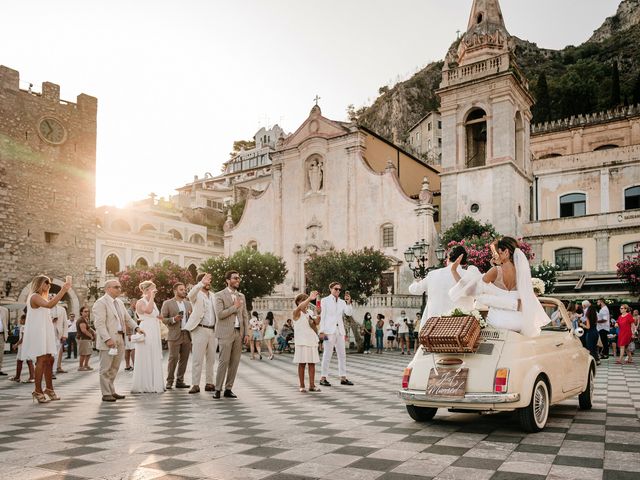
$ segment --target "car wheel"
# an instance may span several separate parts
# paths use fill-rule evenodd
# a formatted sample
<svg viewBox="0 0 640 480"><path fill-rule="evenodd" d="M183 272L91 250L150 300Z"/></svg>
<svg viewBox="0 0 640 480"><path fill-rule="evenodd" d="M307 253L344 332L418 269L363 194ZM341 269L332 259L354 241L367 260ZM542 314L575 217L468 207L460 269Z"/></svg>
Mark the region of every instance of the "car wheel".
<svg viewBox="0 0 640 480"><path fill-rule="evenodd" d="M578 396L580 410L588 410L592 408L592 404L593 394L595 386L595 373L593 368L589 368L588 382L585 391Z"/></svg>
<svg viewBox="0 0 640 480"><path fill-rule="evenodd" d="M437 411L437 408L420 407L413 405L406 405L407 412L412 419L418 422L423 422L427 421L432 420L435 415Z"/></svg>
<svg viewBox="0 0 640 480"><path fill-rule="evenodd" d="M517 411L522 430L532 433L539 432L544 429L548 419L550 400L548 385L540 375L535 381L530 403L527 407L521 408Z"/></svg>

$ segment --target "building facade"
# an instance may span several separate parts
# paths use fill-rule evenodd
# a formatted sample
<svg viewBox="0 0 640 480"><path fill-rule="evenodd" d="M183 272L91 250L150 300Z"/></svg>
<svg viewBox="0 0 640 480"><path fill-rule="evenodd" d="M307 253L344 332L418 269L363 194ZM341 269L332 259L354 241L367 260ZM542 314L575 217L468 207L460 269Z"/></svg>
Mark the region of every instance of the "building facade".
<svg viewBox="0 0 640 480"><path fill-rule="evenodd" d="M0 65L0 225L0 286L6 303L13 301L26 302L30 282L36 274L44 273L53 278L52 291L58 291L66 276L72 274L74 285L64 299L71 311L77 312L86 292L84 273L95 265L95 179L97 98L84 94L78 95L75 103L60 99L60 86L44 81L41 93L21 89L18 71Z"/></svg>
<svg viewBox="0 0 640 480"><path fill-rule="evenodd" d="M409 148L420 157L425 159L430 165L441 165L442 161L442 123L440 113L436 111L430 112L421 119L409 130L408 143Z"/></svg>

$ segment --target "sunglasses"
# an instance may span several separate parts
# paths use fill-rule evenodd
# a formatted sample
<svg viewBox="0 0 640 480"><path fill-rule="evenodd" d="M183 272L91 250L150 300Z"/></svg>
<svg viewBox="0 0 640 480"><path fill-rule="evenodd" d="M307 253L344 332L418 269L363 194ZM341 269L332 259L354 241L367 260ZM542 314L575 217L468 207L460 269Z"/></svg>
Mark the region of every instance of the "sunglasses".
<svg viewBox="0 0 640 480"><path fill-rule="evenodd" d="M110 287L111 288L118 289L118 290L122 288L121 285L115 285Z"/></svg>
<svg viewBox="0 0 640 480"><path fill-rule="evenodd" d="M343 289L339 287L334 287L333 290L337 291L341 291Z"/></svg>

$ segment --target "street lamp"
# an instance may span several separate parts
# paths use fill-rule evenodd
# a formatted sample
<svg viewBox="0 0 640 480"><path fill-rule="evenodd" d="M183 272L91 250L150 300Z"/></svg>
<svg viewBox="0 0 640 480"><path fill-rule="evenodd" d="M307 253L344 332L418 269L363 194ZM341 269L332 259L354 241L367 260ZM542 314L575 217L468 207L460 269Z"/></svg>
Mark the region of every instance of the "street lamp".
<svg viewBox="0 0 640 480"><path fill-rule="evenodd" d="M438 265L429 266L429 245L423 238L419 241L417 241L404 252L404 257L413 273L415 279L424 279L430 271L438 268L444 259L445 255L445 250L440 244L435 251L436 257L438 261ZM423 292L422 297L422 303L420 311L421 316L426 307L426 292Z"/></svg>
<svg viewBox="0 0 640 480"><path fill-rule="evenodd" d="M97 267L92 267L92 268L84 272L84 276L85 282L88 287L87 298L89 300L93 297L97 300L100 293L98 285L101 272Z"/></svg>

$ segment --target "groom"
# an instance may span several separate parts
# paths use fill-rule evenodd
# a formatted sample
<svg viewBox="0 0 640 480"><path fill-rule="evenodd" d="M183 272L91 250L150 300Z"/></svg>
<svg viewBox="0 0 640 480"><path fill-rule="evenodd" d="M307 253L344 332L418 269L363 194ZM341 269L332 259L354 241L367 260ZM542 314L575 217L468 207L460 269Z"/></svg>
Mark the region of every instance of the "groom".
<svg viewBox="0 0 640 480"><path fill-rule="evenodd" d="M104 286L105 294L94 303L92 310L96 332L96 347L99 351L100 361L100 368L99 375L103 402L113 402L126 397L115 392L114 382L124 354L124 337L127 326L139 333L145 334L128 313L122 301L118 298L121 294L122 288L118 279L113 279L106 282Z"/></svg>
<svg viewBox="0 0 640 480"><path fill-rule="evenodd" d="M461 265L457 270L461 277L475 273L480 274L479 270L474 266L467 266L467 252L463 246L457 245L450 252L445 267L430 271L424 279L417 280L409 286L409 292L413 295L427 294L427 303L419 325L414 328L419 332L429 318L445 315L456 308L469 312L473 309L474 303L474 297L462 297L455 304L449 295L449 290L457 283L454 278L448 265L454 262L458 257L462 256Z"/></svg>

